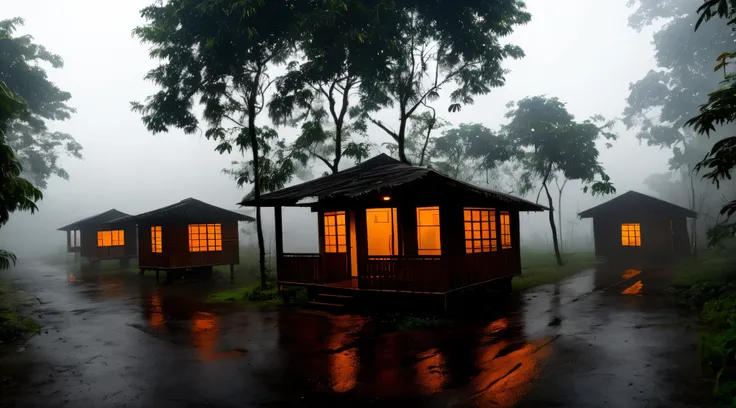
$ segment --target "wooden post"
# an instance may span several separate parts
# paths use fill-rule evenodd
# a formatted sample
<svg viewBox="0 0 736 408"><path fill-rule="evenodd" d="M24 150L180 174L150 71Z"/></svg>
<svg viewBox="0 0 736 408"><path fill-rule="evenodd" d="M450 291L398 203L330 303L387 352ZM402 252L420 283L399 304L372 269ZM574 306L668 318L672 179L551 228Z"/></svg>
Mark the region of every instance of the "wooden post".
<svg viewBox="0 0 736 408"><path fill-rule="evenodd" d="M160 272L161 271L157 269L156 272L156 282L159 283Z"/></svg>
<svg viewBox="0 0 736 408"><path fill-rule="evenodd" d="M230 264L230 282L231 284L234 283L234 264Z"/></svg>
<svg viewBox="0 0 736 408"><path fill-rule="evenodd" d="M141 268L140 268L139 272L139 276L143 276L145 271L145 269Z"/></svg>
<svg viewBox="0 0 736 408"><path fill-rule="evenodd" d="M278 276L281 269L282 260L283 256L283 242L282 209L281 205L274 207L275 227L275 234L276 256L276 278L278 282Z"/></svg>

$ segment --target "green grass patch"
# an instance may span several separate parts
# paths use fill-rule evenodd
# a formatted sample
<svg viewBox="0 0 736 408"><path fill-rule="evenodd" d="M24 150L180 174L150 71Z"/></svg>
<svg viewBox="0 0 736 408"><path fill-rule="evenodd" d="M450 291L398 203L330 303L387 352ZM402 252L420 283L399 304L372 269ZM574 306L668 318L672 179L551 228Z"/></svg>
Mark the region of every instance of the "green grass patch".
<svg viewBox="0 0 736 408"><path fill-rule="evenodd" d="M410 316L404 316L396 320L396 328L401 331L406 330L413 330L437 328L448 328L454 325L454 321L446 318L438 317L421 317L408 315Z"/></svg>
<svg viewBox="0 0 736 408"><path fill-rule="evenodd" d="M246 303L263 305L266 304L274 304L279 303L282 299L278 291L277 282L269 281L264 289L261 287L260 282L256 282L222 291L210 294L207 300L208 303Z"/></svg>
<svg viewBox="0 0 736 408"><path fill-rule="evenodd" d="M521 261L522 271L521 275L514 278L512 282L513 291L518 291L542 285L555 283L570 276L589 268L595 267L597 263L594 253L588 252L567 253L562 255L564 266L558 266L556 262L556 258L553 252L531 251L524 251L521 255Z"/></svg>
<svg viewBox="0 0 736 408"><path fill-rule="evenodd" d="M0 341L6 342L16 340L27 334L34 333L39 333L40 328L35 321L22 315L21 310L22 306L28 303L28 299L24 292L14 290L13 288L6 284L0 283Z"/></svg>

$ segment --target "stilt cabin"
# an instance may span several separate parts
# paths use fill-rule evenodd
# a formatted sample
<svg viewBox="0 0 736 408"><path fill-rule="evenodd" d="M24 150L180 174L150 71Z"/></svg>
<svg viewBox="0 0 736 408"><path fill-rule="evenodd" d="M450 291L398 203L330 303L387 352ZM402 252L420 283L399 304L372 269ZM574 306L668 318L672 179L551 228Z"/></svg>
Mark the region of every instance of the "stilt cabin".
<svg viewBox="0 0 736 408"><path fill-rule="evenodd" d="M67 236L67 252L75 253L92 264L98 264L103 260L120 260L122 266L127 265L130 259L137 257L137 247L135 226L123 228L111 228L104 223L108 221L128 215L113 208L105 212L80 220L58 229L60 231L65 231Z"/></svg>
<svg viewBox="0 0 736 408"><path fill-rule="evenodd" d="M112 220L107 223L112 228L137 228L139 248L139 266L142 271L176 270L202 268L210 268L219 265L230 265L232 270L233 265L239 264L239 236L238 221L254 221L252 217L211 205L193 198L188 198L172 205L137 215L126 216Z"/></svg>
<svg viewBox="0 0 736 408"><path fill-rule="evenodd" d="M450 178L432 169L407 165L382 154L349 169L261 196L260 206L275 208L275 243L277 255L277 277L280 285L307 286L322 294L322 289L336 289L365 292L399 292L442 295L498 280L510 287L511 278L520 274L519 211L542 211L547 208L522 199L473 186ZM318 229L319 253L284 253L283 240L282 207L308 207L318 214ZM240 205L246 206L256 205L252 197L246 197Z"/></svg>
<svg viewBox="0 0 736 408"><path fill-rule="evenodd" d="M624 260L634 262L644 260L670 259L679 256L687 256L691 254L687 223L687 218L694 218L698 215L693 211L647 195L633 191L629 191L602 204L579 213L580 219L593 218L594 241L596 257L612 260Z"/></svg>

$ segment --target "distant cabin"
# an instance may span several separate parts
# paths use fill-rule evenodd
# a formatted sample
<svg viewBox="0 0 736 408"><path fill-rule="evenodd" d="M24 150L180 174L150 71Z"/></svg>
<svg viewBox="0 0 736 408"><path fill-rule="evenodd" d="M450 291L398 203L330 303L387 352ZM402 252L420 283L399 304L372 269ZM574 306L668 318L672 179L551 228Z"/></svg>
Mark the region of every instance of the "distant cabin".
<svg viewBox="0 0 736 408"><path fill-rule="evenodd" d="M119 217L106 223L112 228L137 229L139 248L139 266L142 272L147 270L156 271L168 271L201 268L210 269L219 265L230 265L232 270L233 266L239 264L239 233L238 222L253 221L252 217L212 205L193 198L188 198L177 203L141 214Z"/></svg>
<svg viewBox="0 0 736 408"><path fill-rule="evenodd" d="M83 259L87 260L93 265L99 266L99 262L103 260L120 260L121 266L125 267L131 258L137 257L137 247L135 226L123 228L112 228L106 225L108 221L128 215L114 208L105 212L82 219L58 229L60 231L65 231L67 236L67 253L78 253Z"/></svg>
<svg viewBox="0 0 736 408"><path fill-rule="evenodd" d="M668 259L672 257L689 256L691 252L686 218L694 218L698 215L690 210L650 196L633 191L629 191L606 202L580 213L580 218L593 218L595 252L596 257L617 260Z"/></svg>
<svg viewBox="0 0 736 408"><path fill-rule="evenodd" d="M458 181L429 168L408 165L382 154L351 168L261 196L261 206L274 208L278 284L308 287L312 304L343 306L359 294L391 293L437 295L446 301L448 294L471 288L482 288L491 283L499 284L506 289L510 288L511 278L520 274L519 211L542 211L547 208L525 200ZM282 207L307 207L318 214L318 230L315 235L319 248L318 253L286 253L283 246ZM244 206L256 205L251 196L240 202Z"/></svg>

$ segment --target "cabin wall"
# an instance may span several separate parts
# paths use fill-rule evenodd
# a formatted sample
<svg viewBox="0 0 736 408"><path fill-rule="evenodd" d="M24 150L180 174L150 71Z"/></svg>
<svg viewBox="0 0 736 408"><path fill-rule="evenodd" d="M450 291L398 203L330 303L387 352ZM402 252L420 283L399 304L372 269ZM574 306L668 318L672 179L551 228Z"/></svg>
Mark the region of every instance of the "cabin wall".
<svg viewBox="0 0 736 408"><path fill-rule="evenodd" d="M641 213L628 215L617 214L604 217L600 216L594 218L594 235L596 256L613 260L645 259L668 258L674 255L684 255L689 254L689 243L685 219L672 219L672 228L670 224L670 217L654 214ZM640 223L641 246L622 246L621 233L621 225L625 223Z"/></svg>
<svg viewBox="0 0 736 408"><path fill-rule="evenodd" d="M73 246L73 238L74 238L72 234L77 233L75 234L80 234L80 230L72 230L70 231L65 231L66 233L67 245L67 252L72 253L82 252L81 251L81 234L80 237L80 246Z"/></svg>
<svg viewBox="0 0 736 408"><path fill-rule="evenodd" d="M239 264L239 243L238 226L236 221L221 223L222 239L222 251L189 252L189 239L188 224L174 223L154 223L162 227L162 253L153 253L151 241L151 224L141 224L139 238L141 243L140 248L139 264L141 268L162 269L170 269L222 265Z"/></svg>
<svg viewBox="0 0 736 408"><path fill-rule="evenodd" d="M113 228L116 229L123 229L124 233L124 245L111 247L98 247L97 235L98 231L104 231L112 229L105 227L89 227L80 230L81 240L80 255L91 260L103 260L129 258L137 256L137 233L135 225L131 225L124 228Z"/></svg>

